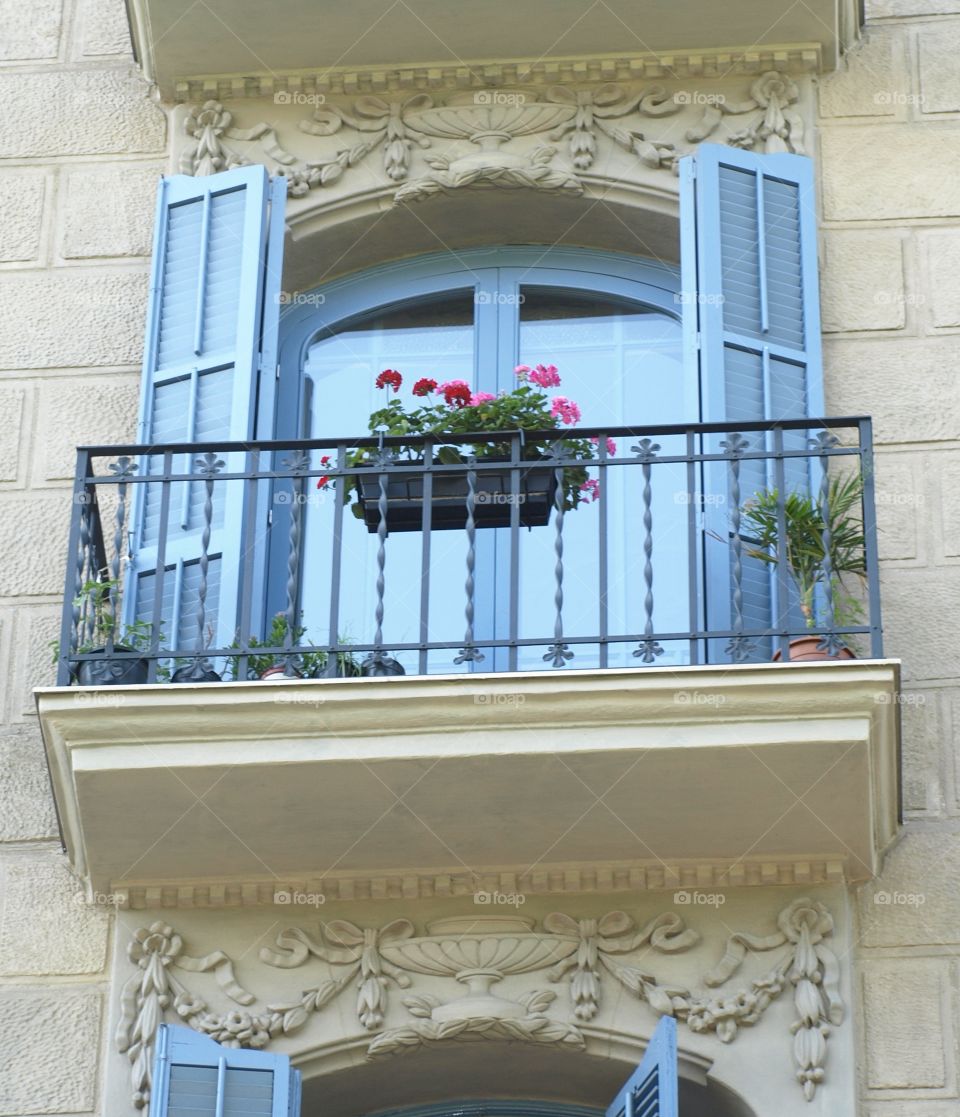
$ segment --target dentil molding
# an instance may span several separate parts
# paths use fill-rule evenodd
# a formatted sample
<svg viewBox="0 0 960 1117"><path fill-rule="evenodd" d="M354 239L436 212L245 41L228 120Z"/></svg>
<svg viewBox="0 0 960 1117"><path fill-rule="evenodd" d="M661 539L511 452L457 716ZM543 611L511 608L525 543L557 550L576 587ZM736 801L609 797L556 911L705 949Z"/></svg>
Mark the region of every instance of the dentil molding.
<svg viewBox="0 0 960 1117"><path fill-rule="evenodd" d="M183 110L175 154L180 172L201 176L248 163L264 163L272 172L287 176L291 197L301 198L313 191L370 192L372 182L392 194L394 205L413 202L466 187L527 188L574 195L583 193L588 183L611 172L602 169L613 155L628 161L614 175L618 182L656 169L675 174L678 160L706 139L749 150L804 153L809 100L794 77L772 68L751 79L694 86L668 82L607 81L591 84L577 82L453 91L367 93L351 99L319 92L279 90L270 104L256 108L251 102L228 109L221 100L211 99Z"/></svg>
<svg viewBox="0 0 960 1117"><path fill-rule="evenodd" d="M179 103L288 95L384 93L495 88L518 85L537 86L584 81L606 82L656 79L723 78L729 75L759 75L771 69L793 74L816 74L823 68L819 43L794 45L755 45L739 50L725 49L559 58L365 68L331 68L311 73L281 71L265 74L198 77L176 81L176 98Z"/></svg>
<svg viewBox="0 0 960 1117"><path fill-rule="evenodd" d="M357 1027L371 1036L367 1051L370 1059L393 1057L422 1047L460 1042L502 1040L583 1050L589 1026L609 993L625 991L660 1015L672 1015L695 1033L714 1033L721 1042L733 1043L742 1027L759 1024L769 1004L789 990L793 999L793 1056L795 1076L808 1101L824 1078L828 1035L843 1020L839 961L828 944L835 924L824 904L800 897L778 912L769 930L731 932L722 959L705 964L697 990L651 972L651 959L695 951L701 939L675 912L664 912L640 927L625 911L613 911L601 918L577 919L556 911L537 922L517 915L451 917L430 922L421 932L408 918L397 918L380 927L361 926L340 918L323 923L316 934L295 925L280 931L272 946L260 948L260 973L268 990L271 970L292 970L320 961L326 973L291 1000L256 996L238 984L230 958L220 949L195 958L172 927L159 920L135 932L127 952L136 969L123 986L116 1044L130 1062L134 1104L148 1105L155 1036L163 1017L177 1018L228 1047L266 1048L274 1039L299 1033L342 996L352 996ZM188 974L213 973L220 991L238 1007L218 1010L187 986ZM748 954L772 954L772 965L760 977L729 987ZM496 995L492 987L505 978L531 974L525 990L511 997ZM415 988L417 975L450 981L450 997ZM388 1006L398 990L409 1019L393 1026L386 1025ZM467 989L457 996L455 982Z"/></svg>

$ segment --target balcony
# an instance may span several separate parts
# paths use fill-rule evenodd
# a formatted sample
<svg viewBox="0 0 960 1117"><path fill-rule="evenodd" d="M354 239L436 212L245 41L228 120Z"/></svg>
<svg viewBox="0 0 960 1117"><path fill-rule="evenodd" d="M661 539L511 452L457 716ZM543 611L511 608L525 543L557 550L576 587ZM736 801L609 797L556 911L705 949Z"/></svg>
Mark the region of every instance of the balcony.
<svg viewBox="0 0 960 1117"><path fill-rule="evenodd" d="M557 865L576 862L578 881L646 881L649 888L724 876L732 883L870 878L898 826L898 668L882 659L869 419L607 429L469 434L432 439L372 438L274 443L93 447L78 452L58 685L37 698L67 847L75 866L98 891L121 892L137 905L188 893L212 904L270 899L275 882L312 883L330 895L385 895L391 888L472 890L480 879L548 888Z"/></svg>

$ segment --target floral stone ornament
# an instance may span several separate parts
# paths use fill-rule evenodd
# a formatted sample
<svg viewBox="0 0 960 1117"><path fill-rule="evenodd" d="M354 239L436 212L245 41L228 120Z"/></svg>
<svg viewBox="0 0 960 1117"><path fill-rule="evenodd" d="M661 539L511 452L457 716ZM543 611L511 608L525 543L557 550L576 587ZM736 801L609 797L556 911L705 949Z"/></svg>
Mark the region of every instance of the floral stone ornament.
<svg viewBox="0 0 960 1117"><path fill-rule="evenodd" d="M653 970L700 946L700 935L676 912L664 911L641 925L624 910L580 919L555 911L539 921L519 916L454 916L431 921L421 934L410 919L396 918L382 926L360 926L342 918L324 921L316 931L287 926L259 954L259 975L269 988L272 972L319 966L299 995L259 1001L236 982L230 957L218 949L200 958L186 955L182 938L162 921L137 930L127 950L136 970L123 987L116 1045L130 1060L134 1104L147 1105L157 1027L166 1018L176 1018L228 1047L264 1048L274 1040L301 1032L316 1014L333 1013L346 1024L348 1010L332 1003L349 996L358 1034L368 1034L367 1058L396 1057L425 1046L472 1041L508 1041L580 1051L588 1045L583 1026L594 1021L607 999L616 1002L624 993L657 1016L670 1015L697 1034L713 1034L724 1045L734 1042L744 1027L759 1026L770 1004L792 989L794 1074L808 1102L824 1079L828 1037L845 1015L840 993L840 962L828 943L835 925L823 903L802 896L779 911L772 932L731 931L722 958L703 973L695 990ZM223 995L237 1005L216 1010L180 980L180 973L212 973ZM750 980L724 989L748 959L771 954L771 967ZM499 994L500 981L531 975L524 987ZM417 975L434 979L433 990L415 989ZM448 982L449 996L438 996L436 978ZM407 1018L392 1004L398 990L411 992L399 997ZM338 1034L331 1044L339 1050L345 1036Z"/></svg>

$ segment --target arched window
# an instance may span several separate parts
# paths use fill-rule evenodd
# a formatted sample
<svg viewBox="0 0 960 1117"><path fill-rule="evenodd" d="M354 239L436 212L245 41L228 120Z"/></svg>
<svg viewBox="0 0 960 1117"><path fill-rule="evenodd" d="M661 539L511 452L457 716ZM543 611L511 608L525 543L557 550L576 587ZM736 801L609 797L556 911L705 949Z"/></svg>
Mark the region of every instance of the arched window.
<svg viewBox="0 0 960 1117"><path fill-rule="evenodd" d="M410 388L418 377L468 380L473 390L495 393L515 387L517 364L557 364L564 395L580 404L583 426L634 427L699 421L700 394L695 367L683 360L677 271L667 266L583 250L507 247L411 261L338 282L305 295L284 326L276 436L322 438L367 434L368 415L386 402L374 379L383 368L399 369L405 381L397 398L413 404ZM310 637L320 643L337 636L367 642L374 608L377 539L353 521L345 524L337 634L324 627L331 574L332 501L314 500L305 516L303 616ZM635 485L612 471L604 512L611 571L604 595L611 626L640 623L642 523L627 507L638 499ZM566 634L574 638L598 633L598 507L583 505L565 521ZM554 532L540 527L521 534L519 561L519 639L548 638L553 631L554 590L543 572L556 564ZM430 639L455 642L464 627L465 537L448 531L434 541L429 595ZM408 644L418 639L421 545L419 537L390 535L387 567L385 641ZM475 552L475 634L480 641L506 633L510 552L504 528L477 533ZM678 604L673 631L686 628L686 549L678 546L675 563L665 564L660 583L661 600ZM675 519L680 533L685 512L664 487L655 497L653 510L661 526ZM544 644L519 648L515 666L522 670L543 667ZM575 666L597 666L601 647L596 643L576 648ZM471 666L485 670L508 667L507 653L501 648ZM429 670L452 671L452 652L430 656ZM628 663L632 649L623 644L607 651L607 663Z"/></svg>

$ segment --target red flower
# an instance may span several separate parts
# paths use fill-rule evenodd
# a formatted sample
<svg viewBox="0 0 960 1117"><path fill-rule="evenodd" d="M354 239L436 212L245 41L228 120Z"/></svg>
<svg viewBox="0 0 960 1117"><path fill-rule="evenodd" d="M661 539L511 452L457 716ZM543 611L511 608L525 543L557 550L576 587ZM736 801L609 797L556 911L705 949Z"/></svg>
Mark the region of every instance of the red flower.
<svg viewBox="0 0 960 1117"><path fill-rule="evenodd" d="M324 475L318 479L316 488L321 489L325 489L329 483L330 479L328 475ZM325 455L320 458L320 463L322 466L326 466L330 464L331 459L329 455Z"/></svg>
<svg viewBox="0 0 960 1117"><path fill-rule="evenodd" d="M470 405L472 393L470 386L464 380L455 380L439 385L439 389L443 394L445 401L448 406L460 408Z"/></svg>
<svg viewBox="0 0 960 1117"><path fill-rule="evenodd" d="M397 370L387 369L380 373L376 379L376 387L380 389L384 388L388 386L392 386L395 393L399 391L402 381L401 375Z"/></svg>
<svg viewBox="0 0 960 1117"><path fill-rule="evenodd" d="M412 391L415 396L426 396L437 389L437 381L430 378L422 378L413 385Z"/></svg>

